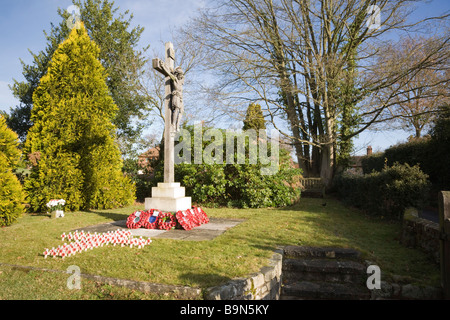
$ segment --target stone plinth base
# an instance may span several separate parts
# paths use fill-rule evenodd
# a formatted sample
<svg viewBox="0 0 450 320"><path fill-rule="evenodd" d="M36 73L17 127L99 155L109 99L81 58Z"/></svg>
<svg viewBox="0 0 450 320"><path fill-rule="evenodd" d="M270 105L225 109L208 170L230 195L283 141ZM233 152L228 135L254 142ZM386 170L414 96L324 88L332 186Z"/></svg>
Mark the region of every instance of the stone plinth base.
<svg viewBox="0 0 450 320"><path fill-rule="evenodd" d="M145 198L145 210L155 209L160 210L164 212L176 212L180 210L186 210L191 208L191 197L185 197L185 188L180 186L180 183L158 183L158 186L152 188L152 198Z"/></svg>

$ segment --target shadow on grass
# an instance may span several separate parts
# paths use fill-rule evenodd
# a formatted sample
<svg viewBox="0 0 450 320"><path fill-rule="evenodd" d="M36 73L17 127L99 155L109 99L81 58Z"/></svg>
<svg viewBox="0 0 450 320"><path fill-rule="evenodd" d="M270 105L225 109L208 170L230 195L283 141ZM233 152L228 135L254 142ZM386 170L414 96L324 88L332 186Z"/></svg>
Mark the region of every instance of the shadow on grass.
<svg viewBox="0 0 450 320"><path fill-rule="evenodd" d="M179 274L179 279L180 279L187 283L191 283L194 287L195 286L202 288L207 288L212 287L223 284L233 279L212 273L204 274L202 274L190 272L187 272L180 275Z"/></svg>
<svg viewBox="0 0 450 320"><path fill-rule="evenodd" d="M95 210L91 209L82 211L84 212L93 213L105 218L110 219L116 221L121 220L125 220L138 208L129 209L131 208L117 208L115 209Z"/></svg>
<svg viewBox="0 0 450 320"><path fill-rule="evenodd" d="M83 212L93 213L108 219L110 219L114 221L124 220L127 219L128 216L134 212L126 213L120 213L109 211L104 211L90 210L86 210Z"/></svg>

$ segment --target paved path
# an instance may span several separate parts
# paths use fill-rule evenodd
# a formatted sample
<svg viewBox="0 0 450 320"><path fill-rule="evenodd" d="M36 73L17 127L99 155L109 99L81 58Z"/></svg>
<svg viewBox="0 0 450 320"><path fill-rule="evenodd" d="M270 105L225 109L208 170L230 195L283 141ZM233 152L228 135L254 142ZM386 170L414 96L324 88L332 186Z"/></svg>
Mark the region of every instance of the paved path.
<svg viewBox="0 0 450 320"><path fill-rule="evenodd" d="M244 219L233 219L213 218L209 218L209 223L203 224L188 231L181 229L168 230L150 229L141 228L135 229L130 229L133 236L138 236L149 237L153 239L158 239L162 238L167 239L171 239L195 241L211 240L225 232L227 230L246 220ZM127 229L126 224L126 220L120 220L109 223L90 226L84 228L76 229L79 231L91 232L92 233L96 232L101 233L103 232L114 231L118 229Z"/></svg>

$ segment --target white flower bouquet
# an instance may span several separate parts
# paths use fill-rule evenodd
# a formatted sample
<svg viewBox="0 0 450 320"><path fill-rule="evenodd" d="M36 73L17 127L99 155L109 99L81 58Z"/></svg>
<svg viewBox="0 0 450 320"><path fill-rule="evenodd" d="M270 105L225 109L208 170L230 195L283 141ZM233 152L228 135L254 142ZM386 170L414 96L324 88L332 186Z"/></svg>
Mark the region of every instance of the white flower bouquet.
<svg viewBox="0 0 450 320"><path fill-rule="evenodd" d="M67 202L63 199L52 199L45 205L51 210L49 211L54 212L54 210L57 214L57 217L64 217L63 208L66 203Z"/></svg>

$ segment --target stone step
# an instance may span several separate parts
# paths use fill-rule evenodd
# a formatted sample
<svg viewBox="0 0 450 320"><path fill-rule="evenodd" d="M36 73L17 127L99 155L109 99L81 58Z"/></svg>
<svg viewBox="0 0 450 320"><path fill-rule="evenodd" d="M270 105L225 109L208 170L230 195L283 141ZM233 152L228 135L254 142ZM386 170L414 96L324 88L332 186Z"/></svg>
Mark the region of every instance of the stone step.
<svg viewBox="0 0 450 320"><path fill-rule="evenodd" d="M365 265L356 261L348 260L336 260L307 258L309 259L283 259L282 271L283 273L283 279L290 282L299 280L316 281L343 282L350 283L365 283L367 277Z"/></svg>
<svg viewBox="0 0 450 320"><path fill-rule="evenodd" d="M283 285L281 291L281 300L305 299L318 300L324 299L331 300L366 300L370 299L370 291L365 287L356 285L337 283L303 281L302 281L297 283Z"/></svg>
<svg viewBox="0 0 450 320"><path fill-rule="evenodd" d="M318 248L302 246L285 246L282 268L282 286L280 298L289 300L296 299L340 299L344 300L353 299L370 299L370 292L366 286L367 275L366 271L367 267L362 261L360 252L353 249L328 247L322 248Z"/></svg>
<svg viewBox="0 0 450 320"><path fill-rule="evenodd" d="M294 296L280 295L279 300L307 300L305 299L304 299Z"/></svg>
<svg viewBox="0 0 450 320"><path fill-rule="evenodd" d="M361 285L365 283L367 279L363 275L357 274L348 274L332 273L334 274L326 273L326 274L306 272L302 273L297 272L293 273L289 272L283 272L283 283L287 284L288 283L294 283L304 281L321 281L333 283L348 283L352 284Z"/></svg>
<svg viewBox="0 0 450 320"><path fill-rule="evenodd" d="M327 247L319 248L304 246L284 246L284 257L294 259L309 257L325 258L336 259L351 259L355 260L360 259L360 252L354 249L342 248Z"/></svg>

